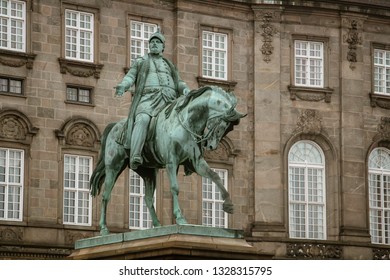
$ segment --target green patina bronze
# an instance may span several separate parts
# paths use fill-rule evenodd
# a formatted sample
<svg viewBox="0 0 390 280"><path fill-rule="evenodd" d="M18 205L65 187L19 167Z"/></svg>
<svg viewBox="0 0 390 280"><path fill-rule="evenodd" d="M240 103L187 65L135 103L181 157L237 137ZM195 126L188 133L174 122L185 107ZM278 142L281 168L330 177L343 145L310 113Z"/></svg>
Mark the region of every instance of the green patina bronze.
<svg viewBox="0 0 390 280"><path fill-rule="evenodd" d="M116 88L116 94L121 95L135 83L135 92L128 118L108 125L103 134L101 141L101 148L99 161L90 179L91 194L95 196L99 194L104 182L100 223L101 234L106 236L109 232L106 223L106 209L116 180L123 170L129 166L141 176L145 183L145 202L150 212L154 228L161 226L156 214L153 203L158 169L166 168L168 174L173 201L173 213L179 225L188 224L181 212L178 199L179 188L176 176L179 165L184 165L187 176L193 172L210 179L217 185L224 200L223 209L229 213L233 213L233 206L230 197L217 173L213 172L204 159L203 154L204 149L216 149L221 139L245 116L236 110L237 100L233 93L229 93L217 87L205 87L191 91L180 78L173 64L162 57L165 39L159 32L152 35L150 39L150 52L147 56L137 59L123 80Z"/></svg>

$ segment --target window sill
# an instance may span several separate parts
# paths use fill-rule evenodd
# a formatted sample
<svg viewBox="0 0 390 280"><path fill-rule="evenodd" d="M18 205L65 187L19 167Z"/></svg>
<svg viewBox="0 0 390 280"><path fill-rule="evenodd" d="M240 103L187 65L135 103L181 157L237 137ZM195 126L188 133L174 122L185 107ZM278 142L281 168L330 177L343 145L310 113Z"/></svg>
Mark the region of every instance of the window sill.
<svg viewBox="0 0 390 280"><path fill-rule="evenodd" d="M218 86L225 90L226 91L230 92L234 91L237 82L233 81L218 80L216 79L206 78L198 76L197 79L199 87L208 86Z"/></svg>
<svg viewBox="0 0 390 280"><path fill-rule="evenodd" d="M390 109L390 95L382 95L380 94L370 93L371 105L373 107L378 107L386 109Z"/></svg>
<svg viewBox="0 0 390 280"><path fill-rule="evenodd" d="M288 88L290 92L290 99L292 100L296 100L297 98L301 100L308 101L312 101L317 102L323 100L327 103L331 103L331 96L333 92L333 89L329 88L318 88L302 87L290 85Z"/></svg>
<svg viewBox="0 0 390 280"><path fill-rule="evenodd" d="M33 62L36 56L36 54L29 53L25 53L13 51L8 50L0 49L0 64L2 64L6 66L15 67L20 67L26 65L27 70L28 69L32 69L33 67Z"/></svg>
<svg viewBox="0 0 390 280"><path fill-rule="evenodd" d="M89 107L95 107L95 105L90 103L71 101L66 100L65 102L66 104L79 105Z"/></svg>
<svg viewBox="0 0 390 280"><path fill-rule="evenodd" d="M14 93L6 92L0 92L0 95L5 96L13 97L22 98L28 98L23 94Z"/></svg>
<svg viewBox="0 0 390 280"><path fill-rule="evenodd" d="M62 74L66 74L67 72L75 76L80 77L89 77L93 76L94 78L99 79L100 77L101 69L103 68L103 64L98 64L86 62L69 60L70 59L59 58L58 59L60 66L60 71Z"/></svg>

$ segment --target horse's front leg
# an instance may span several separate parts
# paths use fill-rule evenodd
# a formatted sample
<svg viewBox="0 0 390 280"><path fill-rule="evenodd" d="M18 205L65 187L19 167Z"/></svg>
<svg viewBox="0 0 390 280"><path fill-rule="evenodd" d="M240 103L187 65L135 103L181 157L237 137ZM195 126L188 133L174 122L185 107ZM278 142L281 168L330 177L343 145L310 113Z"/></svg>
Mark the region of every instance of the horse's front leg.
<svg viewBox="0 0 390 280"><path fill-rule="evenodd" d="M224 201L223 206L223 210L228 213L232 214L234 209L233 208L233 204L231 200L230 196L228 192L225 188L221 179L217 173L212 170L211 169L203 158L201 158L197 163L195 167L196 171L200 176L205 177L212 180L216 185L221 193L222 197Z"/></svg>
<svg viewBox="0 0 390 280"><path fill-rule="evenodd" d="M166 167L170 183L170 187L172 195L173 203L173 213L176 219L176 223L179 225L187 224L186 220L182 214L178 199L179 189L179 187L177 181L177 167L179 167L175 164L167 164Z"/></svg>

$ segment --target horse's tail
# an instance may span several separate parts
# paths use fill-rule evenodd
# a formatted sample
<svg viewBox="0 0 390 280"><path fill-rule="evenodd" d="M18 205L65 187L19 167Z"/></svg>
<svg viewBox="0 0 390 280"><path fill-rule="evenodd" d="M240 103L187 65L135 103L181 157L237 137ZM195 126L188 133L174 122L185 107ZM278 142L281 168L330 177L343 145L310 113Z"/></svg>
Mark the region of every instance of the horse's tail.
<svg viewBox="0 0 390 280"><path fill-rule="evenodd" d="M105 155L106 143L107 137L109 133L115 125L117 123L111 123L109 124L108 124L103 133L101 140L101 145L100 154L97 165L94 170L91 176L90 181L90 187L91 195L94 196L98 195L100 193L102 184L103 184L106 173L105 172Z"/></svg>

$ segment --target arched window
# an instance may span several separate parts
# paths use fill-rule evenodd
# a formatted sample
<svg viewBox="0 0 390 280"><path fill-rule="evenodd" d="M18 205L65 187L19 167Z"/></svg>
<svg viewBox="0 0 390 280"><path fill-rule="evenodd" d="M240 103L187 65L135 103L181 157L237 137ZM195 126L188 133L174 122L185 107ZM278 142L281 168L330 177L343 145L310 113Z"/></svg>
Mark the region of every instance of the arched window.
<svg viewBox="0 0 390 280"><path fill-rule="evenodd" d="M316 239L326 239L326 204L325 175L325 161L323 152L318 145L311 141L299 141L292 146L288 155L288 183L289 193L288 197L289 203L289 234L290 238Z"/></svg>
<svg viewBox="0 0 390 280"><path fill-rule="evenodd" d="M371 153L369 157L368 168L369 195L370 227L370 231L372 243L385 244L390 244L390 150L383 148L376 148Z"/></svg>

